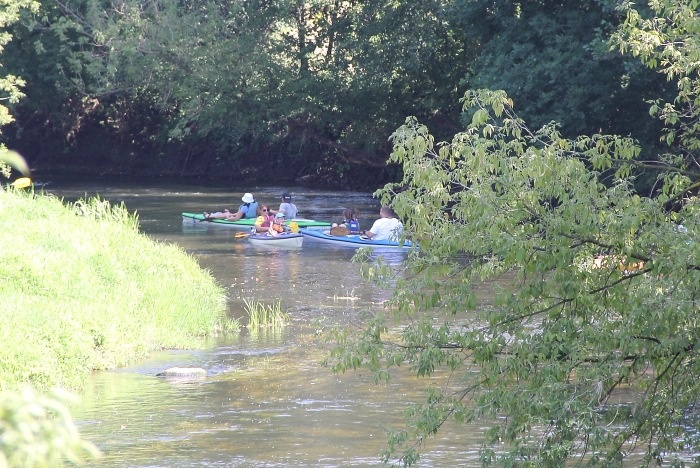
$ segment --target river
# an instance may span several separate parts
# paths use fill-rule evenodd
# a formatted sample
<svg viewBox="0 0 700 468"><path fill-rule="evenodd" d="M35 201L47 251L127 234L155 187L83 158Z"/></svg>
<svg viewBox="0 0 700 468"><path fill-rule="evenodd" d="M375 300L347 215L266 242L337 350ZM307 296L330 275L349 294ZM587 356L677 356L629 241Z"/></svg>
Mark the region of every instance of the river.
<svg viewBox="0 0 700 468"><path fill-rule="evenodd" d="M363 281L357 264L352 262L354 250L307 244L299 250L260 250L233 236L236 231L204 223L183 226L180 212L198 212L237 207L244 192L252 192L258 200L277 208L282 191L290 191L302 217L324 220L341 220L343 207L359 207L363 229L379 216L379 203L370 193L325 191L285 186L253 186L159 180L55 180L45 181L45 190L69 201L97 194L113 203L124 202L129 210L138 214L142 231L157 240L183 246L229 291L229 314L245 322L244 299L255 299L272 304L279 300L292 322L280 331L251 333L245 327L240 334L211 340L204 349L160 352L131 367L94 374L81 395L81 403L73 410L81 434L98 446L105 456L94 466L127 467L220 466L377 466L386 443L386 429L402 429L404 412L412 402L420 402L429 379L417 379L405 370L394 375L389 383L375 384L367 372L351 372L337 376L321 364L330 350L321 332L335 325L361 326L367 313L379 310L392 292ZM435 437L426 441L419 466L478 466L478 450L483 427L447 423ZM208 375L204 380L180 381L155 377L158 372L173 366L206 368ZM383 255L383 259L398 266L404 260L401 253Z"/></svg>

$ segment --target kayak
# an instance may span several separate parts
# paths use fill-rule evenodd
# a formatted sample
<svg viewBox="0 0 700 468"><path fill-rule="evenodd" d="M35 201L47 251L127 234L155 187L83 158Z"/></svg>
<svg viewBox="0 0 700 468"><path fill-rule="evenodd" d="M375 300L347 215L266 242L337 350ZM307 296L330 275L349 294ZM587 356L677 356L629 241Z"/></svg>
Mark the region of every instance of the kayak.
<svg viewBox="0 0 700 468"><path fill-rule="evenodd" d="M299 233L284 232L286 233L281 233L277 236L272 236L266 233L258 234L250 234L247 238L250 243L257 246L273 247L296 248L301 247L303 242L303 236Z"/></svg>
<svg viewBox="0 0 700 468"><path fill-rule="evenodd" d="M352 234L341 236L332 236L329 231L302 229L300 233L311 241L340 246L355 248L365 247L378 248L405 249L409 249L413 247L412 241L407 240L402 244L398 242L389 240L373 240L364 235L356 234Z"/></svg>
<svg viewBox="0 0 700 468"><path fill-rule="evenodd" d="M222 219L205 218L203 214L187 213L181 213L183 224L198 224L216 226L220 226L242 230L250 230L255 223L256 218L250 218L233 221ZM285 220L289 223L293 222L297 224L300 228L314 230L328 230L332 223L302 218L296 218L289 220Z"/></svg>

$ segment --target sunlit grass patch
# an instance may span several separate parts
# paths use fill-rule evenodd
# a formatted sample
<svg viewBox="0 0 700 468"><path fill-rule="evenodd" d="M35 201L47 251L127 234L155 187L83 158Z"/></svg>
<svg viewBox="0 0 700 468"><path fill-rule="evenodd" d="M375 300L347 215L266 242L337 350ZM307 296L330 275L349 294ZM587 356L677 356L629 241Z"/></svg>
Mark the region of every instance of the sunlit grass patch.
<svg viewBox="0 0 700 468"><path fill-rule="evenodd" d="M208 271L202 269L194 258L178 246L157 242L138 232L138 218L122 205L112 206L106 201L96 198L65 204L55 197L26 191L0 190L0 292L4 305L0 310L0 390L11 388L24 381L45 389L56 385L79 389L90 371L125 366L147 356L151 351L160 349L202 347L204 337L238 330L238 322L226 316L226 292Z"/></svg>

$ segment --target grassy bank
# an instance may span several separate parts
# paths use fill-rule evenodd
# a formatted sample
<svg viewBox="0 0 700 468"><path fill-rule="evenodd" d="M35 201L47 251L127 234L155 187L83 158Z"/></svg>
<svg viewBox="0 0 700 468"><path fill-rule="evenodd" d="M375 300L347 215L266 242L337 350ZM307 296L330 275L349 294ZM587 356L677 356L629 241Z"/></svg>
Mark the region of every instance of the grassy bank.
<svg viewBox="0 0 700 468"><path fill-rule="evenodd" d="M231 325L226 319L224 291L209 273L201 269L195 260L179 247L158 243L139 233L137 220L122 207L112 207L106 202L96 199L66 205L54 197L0 188L0 295L2 302L0 315L0 390L16 387L20 382L28 382L38 388L58 386L77 389L91 370L115 368L132 363L156 349L195 347L201 345L203 337Z"/></svg>

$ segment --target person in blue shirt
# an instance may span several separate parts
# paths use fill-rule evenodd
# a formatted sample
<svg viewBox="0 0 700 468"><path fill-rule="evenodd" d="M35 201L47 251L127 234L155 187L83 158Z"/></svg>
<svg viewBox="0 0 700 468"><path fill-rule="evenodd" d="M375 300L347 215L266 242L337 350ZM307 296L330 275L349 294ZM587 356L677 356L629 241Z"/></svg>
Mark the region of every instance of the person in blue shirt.
<svg viewBox="0 0 700 468"><path fill-rule="evenodd" d="M233 213L226 209L222 212L209 213L205 212L203 214L206 219L225 219L231 221L235 221L246 218L257 218L258 204L251 193L245 193L242 199L243 203L235 213Z"/></svg>
<svg viewBox="0 0 700 468"><path fill-rule="evenodd" d="M342 224L349 230L351 234L356 234L360 232L360 224L358 219L359 215L359 211L355 208L349 208L344 210L343 214L344 216L344 220Z"/></svg>

